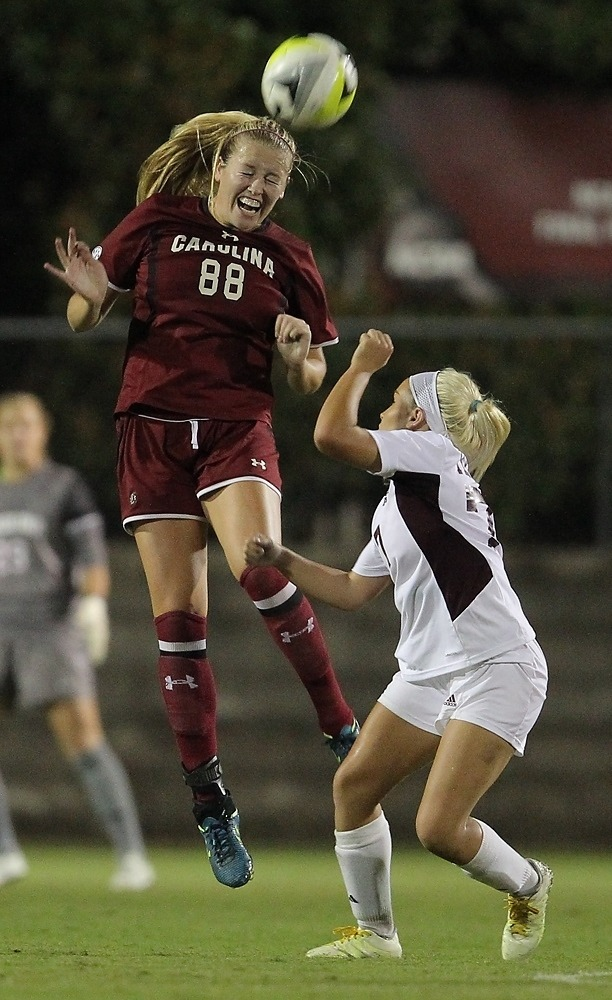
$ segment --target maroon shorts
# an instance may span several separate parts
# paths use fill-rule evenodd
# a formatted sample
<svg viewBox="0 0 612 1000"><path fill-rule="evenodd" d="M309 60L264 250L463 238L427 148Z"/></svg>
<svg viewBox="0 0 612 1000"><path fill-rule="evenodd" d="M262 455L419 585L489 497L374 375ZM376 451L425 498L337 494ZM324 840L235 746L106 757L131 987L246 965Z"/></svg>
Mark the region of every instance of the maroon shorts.
<svg viewBox="0 0 612 1000"><path fill-rule="evenodd" d="M123 413L116 420L118 440L117 473L121 514L125 530L131 534L136 522L164 518L182 518L204 520L201 499L220 488L238 481L256 480L265 482L280 495L281 485L277 451L272 428L262 421L230 421L210 419L193 419L169 420Z"/></svg>

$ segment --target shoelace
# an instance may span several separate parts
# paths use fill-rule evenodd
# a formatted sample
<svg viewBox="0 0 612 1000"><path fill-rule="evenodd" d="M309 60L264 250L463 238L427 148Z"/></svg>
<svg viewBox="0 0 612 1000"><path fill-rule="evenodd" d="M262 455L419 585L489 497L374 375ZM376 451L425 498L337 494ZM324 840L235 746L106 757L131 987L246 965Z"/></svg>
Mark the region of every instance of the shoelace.
<svg viewBox="0 0 612 1000"><path fill-rule="evenodd" d="M231 859L235 853L232 839L233 829L230 833L229 823L227 824L216 824L212 831L212 850L217 863L222 864Z"/></svg>
<svg viewBox="0 0 612 1000"><path fill-rule="evenodd" d="M530 915L538 915L539 909L530 904L529 898L523 898L511 896L507 902L510 927L510 933L526 936L528 932L528 923Z"/></svg>
<svg viewBox="0 0 612 1000"><path fill-rule="evenodd" d="M354 938L370 936L370 932L359 927L355 926L344 926L344 927L333 928L333 934L340 938L339 944Z"/></svg>

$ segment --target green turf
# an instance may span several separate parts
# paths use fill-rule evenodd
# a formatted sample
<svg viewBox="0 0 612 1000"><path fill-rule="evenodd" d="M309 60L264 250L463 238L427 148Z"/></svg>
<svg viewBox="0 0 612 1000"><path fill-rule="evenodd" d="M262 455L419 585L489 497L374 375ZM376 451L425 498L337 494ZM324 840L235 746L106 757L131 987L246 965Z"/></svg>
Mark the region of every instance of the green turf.
<svg viewBox="0 0 612 1000"><path fill-rule="evenodd" d="M256 873L252 884L234 891L216 884L201 850L153 850L159 883L143 894L115 894L106 888L112 867L108 851L34 847L28 850L31 876L0 889L0 997L10 1000L226 1000L392 1000L552 1000L606 998L612 994L611 857L600 855L545 855L556 871L545 940L536 954L523 963L503 963L498 952L504 917L503 896L469 880L452 867L420 851L396 853L393 874L396 917L406 959L397 962L306 960L304 950L329 940L334 926L352 923L332 852L254 850Z"/></svg>

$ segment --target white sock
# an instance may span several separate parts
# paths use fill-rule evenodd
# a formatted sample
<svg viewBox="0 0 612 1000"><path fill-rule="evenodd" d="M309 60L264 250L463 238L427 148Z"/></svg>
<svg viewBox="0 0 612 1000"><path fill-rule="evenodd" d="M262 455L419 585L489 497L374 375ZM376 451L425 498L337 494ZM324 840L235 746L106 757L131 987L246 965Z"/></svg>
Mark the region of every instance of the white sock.
<svg viewBox="0 0 612 1000"><path fill-rule="evenodd" d="M356 830L335 832L336 845L335 850L353 914L360 926L365 927L384 937L392 937L395 931L391 902L390 872L392 849L390 830L385 816L383 812L377 819Z"/></svg>
<svg viewBox="0 0 612 1000"><path fill-rule="evenodd" d="M528 895L534 891L539 881L539 876L534 867L508 844L491 828L481 821L477 820L483 832L482 843L475 857L461 869L466 875L493 888L516 895Z"/></svg>
<svg viewBox="0 0 612 1000"><path fill-rule="evenodd" d="M16 834L12 821L10 812L8 792L2 776L0 773L0 854L6 854L21 853Z"/></svg>

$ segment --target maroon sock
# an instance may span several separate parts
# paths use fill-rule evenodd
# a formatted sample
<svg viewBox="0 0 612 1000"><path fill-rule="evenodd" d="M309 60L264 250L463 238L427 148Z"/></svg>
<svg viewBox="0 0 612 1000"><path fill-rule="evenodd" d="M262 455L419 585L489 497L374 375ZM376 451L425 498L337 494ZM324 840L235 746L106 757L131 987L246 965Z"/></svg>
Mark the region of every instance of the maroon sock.
<svg viewBox="0 0 612 1000"><path fill-rule="evenodd" d="M175 738L185 770L189 772L211 760L217 754L216 723L216 689L212 669L206 655L206 619L198 615L180 611L171 611L154 618L159 645L158 676L169 722Z"/></svg>
<svg viewBox="0 0 612 1000"><path fill-rule="evenodd" d="M336 735L343 726L353 721L354 713L345 700L334 672L326 643L311 605L307 598L274 567L249 567L241 574L240 583L260 612L268 630L278 647L292 665L306 689L316 710L320 727L327 734Z"/></svg>

